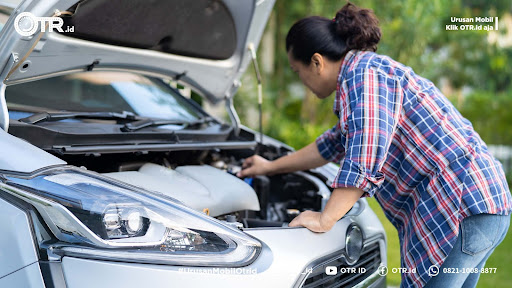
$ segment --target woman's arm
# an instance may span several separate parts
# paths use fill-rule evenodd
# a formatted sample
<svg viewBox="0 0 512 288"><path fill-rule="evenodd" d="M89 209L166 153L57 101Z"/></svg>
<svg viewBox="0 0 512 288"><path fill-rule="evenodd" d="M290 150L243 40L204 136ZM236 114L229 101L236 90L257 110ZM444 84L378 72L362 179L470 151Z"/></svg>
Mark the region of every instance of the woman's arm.
<svg viewBox="0 0 512 288"><path fill-rule="evenodd" d="M273 161L269 161L257 155L247 158L243 164L243 170L236 175L239 177L245 177L258 175L273 174L286 173L311 169L327 164L329 161L323 158L319 152L315 142L314 142L295 152L277 159Z"/></svg>
<svg viewBox="0 0 512 288"><path fill-rule="evenodd" d="M305 211L300 214L289 223L289 227L294 227L303 226L314 232L326 232L330 230L341 217L343 217L363 194L363 190L353 187L345 187L343 188L337 188L333 190L329 199L323 212Z"/></svg>

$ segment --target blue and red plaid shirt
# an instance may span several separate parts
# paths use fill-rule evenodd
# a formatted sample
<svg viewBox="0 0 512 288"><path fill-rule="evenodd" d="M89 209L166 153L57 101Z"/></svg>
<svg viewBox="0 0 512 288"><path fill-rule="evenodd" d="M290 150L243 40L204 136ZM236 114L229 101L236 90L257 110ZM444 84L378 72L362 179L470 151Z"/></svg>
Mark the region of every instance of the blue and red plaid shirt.
<svg viewBox="0 0 512 288"><path fill-rule="evenodd" d="M430 278L427 271L432 264L440 267L451 250L459 233L459 222L467 216L483 213L507 215L512 211L512 200L501 164L491 156L485 144L470 124L430 81L415 74L411 69L385 56L370 52L352 50L347 53L340 68L334 108L340 122L316 139L316 143L320 153L326 159L341 165L338 174L331 187L358 187L364 191L364 196L375 196L391 223L397 228L401 245L401 264L403 268L416 269L416 273L402 273L402 286L423 286Z"/></svg>

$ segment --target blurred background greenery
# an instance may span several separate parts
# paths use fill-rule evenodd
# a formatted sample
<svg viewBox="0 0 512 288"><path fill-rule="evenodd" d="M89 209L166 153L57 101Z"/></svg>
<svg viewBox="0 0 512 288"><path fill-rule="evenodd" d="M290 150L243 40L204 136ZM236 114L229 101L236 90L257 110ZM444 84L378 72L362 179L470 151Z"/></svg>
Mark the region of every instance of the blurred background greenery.
<svg viewBox="0 0 512 288"><path fill-rule="evenodd" d="M413 68L416 73L433 81L465 116L471 120L476 129L488 144L512 145L511 121L512 115L506 112L512 107L512 67L509 63L512 58L512 5L511 1L460 0L448 1L440 0L424 1L414 0L410 1L394 0L389 1L368 0L351 2L362 7L373 9L380 20L383 36L377 52L386 55ZM305 146L337 121L332 111L333 96L323 101L318 99L300 83L298 78L289 67L285 49L285 37L292 24L301 18L312 15L320 15L331 19L346 1L330 0L277 0L258 51L259 62L262 68L264 85L264 133L281 140L297 148ZM243 85L235 98L235 105L243 123L252 128L257 128L257 88L253 70L249 67L242 81ZM450 17L499 16L501 28L497 31L446 31L445 25L451 24Z"/></svg>
<svg viewBox="0 0 512 288"><path fill-rule="evenodd" d="M460 0L447 1L393 0L383 1L375 0L357 1L353 3L361 7L372 9L380 20L383 36L377 52L386 55L413 68L416 73L433 81L469 121L488 145L500 145L503 158L509 182L512 182L511 152L512 142L512 66L509 62L512 58L512 1ZM321 133L335 124L337 119L332 110L333 96L321 101L303 87L298 78L289 68L285 48L285 36L294 22L306 16L319 15L330 19L347 2L335 0L277 0L258 51L258 57L262 72L264 85L263 132L298 149L312 142ZM482 275L479 287L508 287L512 281L512 231L487 263L487 267L497 267L497 273ZM242 80L243 85L235 99L235 105L243 124L258 130L257 95L256 82L253 69L249 68ZM495 31L446 31L445 25L452 24L449 19L453 17L469 17L486 16L499 17L499 29ZM384 216L375 199L370 199L370 203L385 225L388 238L388 267L400 267L398 237L395 229ZM400 275L389 273L387 285L396 286L400 285Z"/></svg>

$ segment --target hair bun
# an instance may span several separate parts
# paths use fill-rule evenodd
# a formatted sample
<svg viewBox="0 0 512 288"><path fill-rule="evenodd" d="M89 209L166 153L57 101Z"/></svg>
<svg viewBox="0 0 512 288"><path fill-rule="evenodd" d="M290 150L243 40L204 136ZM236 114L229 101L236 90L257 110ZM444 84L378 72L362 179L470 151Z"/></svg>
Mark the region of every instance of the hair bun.
<svg viewBox="0 0 512 288"><path fill-rule="evenodd" d="M362 50L376 51L381 37L381 31L379 27L379 22L372 10L366 9L362 9L349 2L338 11L334 19L335 30L337 35L345 40L348 51L353 49Z"/></svg>

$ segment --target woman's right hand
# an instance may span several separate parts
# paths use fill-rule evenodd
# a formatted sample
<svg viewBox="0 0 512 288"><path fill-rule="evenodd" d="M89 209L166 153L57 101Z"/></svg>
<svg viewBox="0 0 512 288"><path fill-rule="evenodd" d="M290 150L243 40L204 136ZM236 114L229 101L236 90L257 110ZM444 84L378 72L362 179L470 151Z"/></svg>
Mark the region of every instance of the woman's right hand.
<svg viewBox="0 0 512 288"><path fill-rule="evenodd" d="M270 167L272 162L258 155L254 155L245 159L242 166L242 170L236 174L241 178L246 177L250 177L258 175L264 175L268 174L272 172Z"/></svg>

